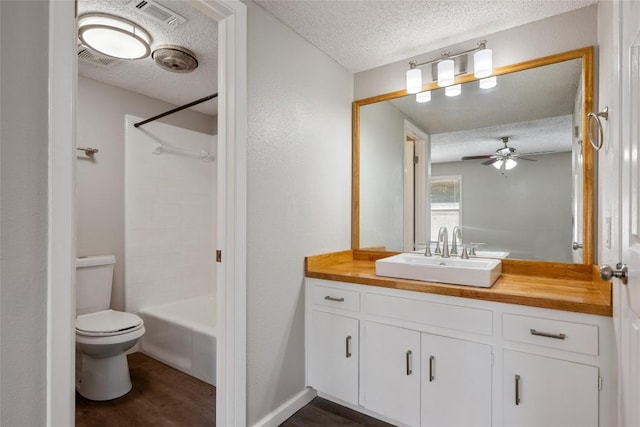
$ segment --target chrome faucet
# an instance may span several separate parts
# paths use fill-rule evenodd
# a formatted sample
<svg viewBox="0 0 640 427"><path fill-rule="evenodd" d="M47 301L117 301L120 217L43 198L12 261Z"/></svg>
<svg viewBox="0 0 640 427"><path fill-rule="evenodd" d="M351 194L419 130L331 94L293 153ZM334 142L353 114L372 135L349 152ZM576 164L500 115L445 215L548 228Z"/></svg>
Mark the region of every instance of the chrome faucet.
<svg viewBox="0 0 640 427"><path fill-rule="evenodd" d="M446 227L442 227L439 229L437 243L438 249L441 241L442 243L442 257L445 258L450 258L449 250L448 245L448 235ZM436 253L438 253L437 250L436 248Z"/></svg>
<svg viewBox="0 0 640 427"><path fill-rule="evenodd" d="M462 243L462 236L461 229L458 225L453 228L452 237L451 249L450 253L453 255L457 255L458 253L458 237L460 240L461 245Z"/></svg>

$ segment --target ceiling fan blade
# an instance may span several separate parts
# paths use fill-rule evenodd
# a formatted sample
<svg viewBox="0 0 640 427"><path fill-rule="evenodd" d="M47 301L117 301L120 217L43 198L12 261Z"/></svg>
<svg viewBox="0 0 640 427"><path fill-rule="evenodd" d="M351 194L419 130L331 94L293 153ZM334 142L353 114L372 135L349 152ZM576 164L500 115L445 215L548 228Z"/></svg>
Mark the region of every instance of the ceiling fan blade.
<svg viewBox="0 0 640 427"><path fill-rule="evenodd" d="M514 158L516 158L520 160L534 161L538 161L536 159L526 158L528 157L515 156L511 156Z"/></svg>
<svg viewBox="0 0 640 427"><path fill-rule="evenodd" d="M489 159L496 158L496 156L494 155L481 155L477 156L465 156L460 159L463 160L472 160L485 159Z"/></svg>

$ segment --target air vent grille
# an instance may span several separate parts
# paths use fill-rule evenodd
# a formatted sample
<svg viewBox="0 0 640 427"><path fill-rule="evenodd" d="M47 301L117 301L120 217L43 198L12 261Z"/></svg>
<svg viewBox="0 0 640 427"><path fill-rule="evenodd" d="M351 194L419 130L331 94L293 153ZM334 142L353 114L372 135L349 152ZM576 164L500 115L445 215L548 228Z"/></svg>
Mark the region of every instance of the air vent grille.
<svg viewBox="0 0 640 427"><path fill-rule="evenodd" d="M112 67L120 61L118 59L112 58L91 50L81 45L78 48L78 60L87 63L101 67L106 68Z"/></svg>
<svg viewBox="0 0 640 427"><path fill-rule="evenodd" d="M167 25L168 26L175 27L184 23L188 20L180 15L152 0L134 0L128 4L129 8L137 10L146 15L154 19Z"/></svg>

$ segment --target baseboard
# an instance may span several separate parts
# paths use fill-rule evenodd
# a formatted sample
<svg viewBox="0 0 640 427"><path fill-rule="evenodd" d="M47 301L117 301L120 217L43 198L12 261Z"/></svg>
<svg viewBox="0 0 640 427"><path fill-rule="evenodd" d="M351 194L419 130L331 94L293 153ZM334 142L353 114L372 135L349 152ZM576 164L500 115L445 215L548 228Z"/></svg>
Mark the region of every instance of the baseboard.
<svg viewBox="0 0 640 427"><path fill-rule="evenodd" d="M252 426L254 427L277 427L316 397L316 390L309 388L305 388L297 394L261 419Z"/></svg>

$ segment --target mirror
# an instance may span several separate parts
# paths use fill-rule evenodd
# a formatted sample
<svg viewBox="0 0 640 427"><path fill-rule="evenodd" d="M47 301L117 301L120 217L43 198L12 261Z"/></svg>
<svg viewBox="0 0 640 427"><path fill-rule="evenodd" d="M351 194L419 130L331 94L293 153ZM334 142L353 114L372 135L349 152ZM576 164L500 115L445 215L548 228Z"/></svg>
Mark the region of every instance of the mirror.
<svg viewBox="0 0 640 427"><path fill-rule="evenodd" d="M586 138L586 115L592 110L593 88L593 48L590 47L495 69L496 87L481 89L471 73L460 76L455 81L462 84L462 95L449 97L434 82L423 87L431 92L431 101L424 103L416 103L416 96L399 91L354 102L352 245L354 249L397 251L424 250L425 244L436 240L439 227L446 226L450 243L453 226L459 225L462 231L462 243L490 255L529 260L592 264L594 259L593 150Z"/></svg>

